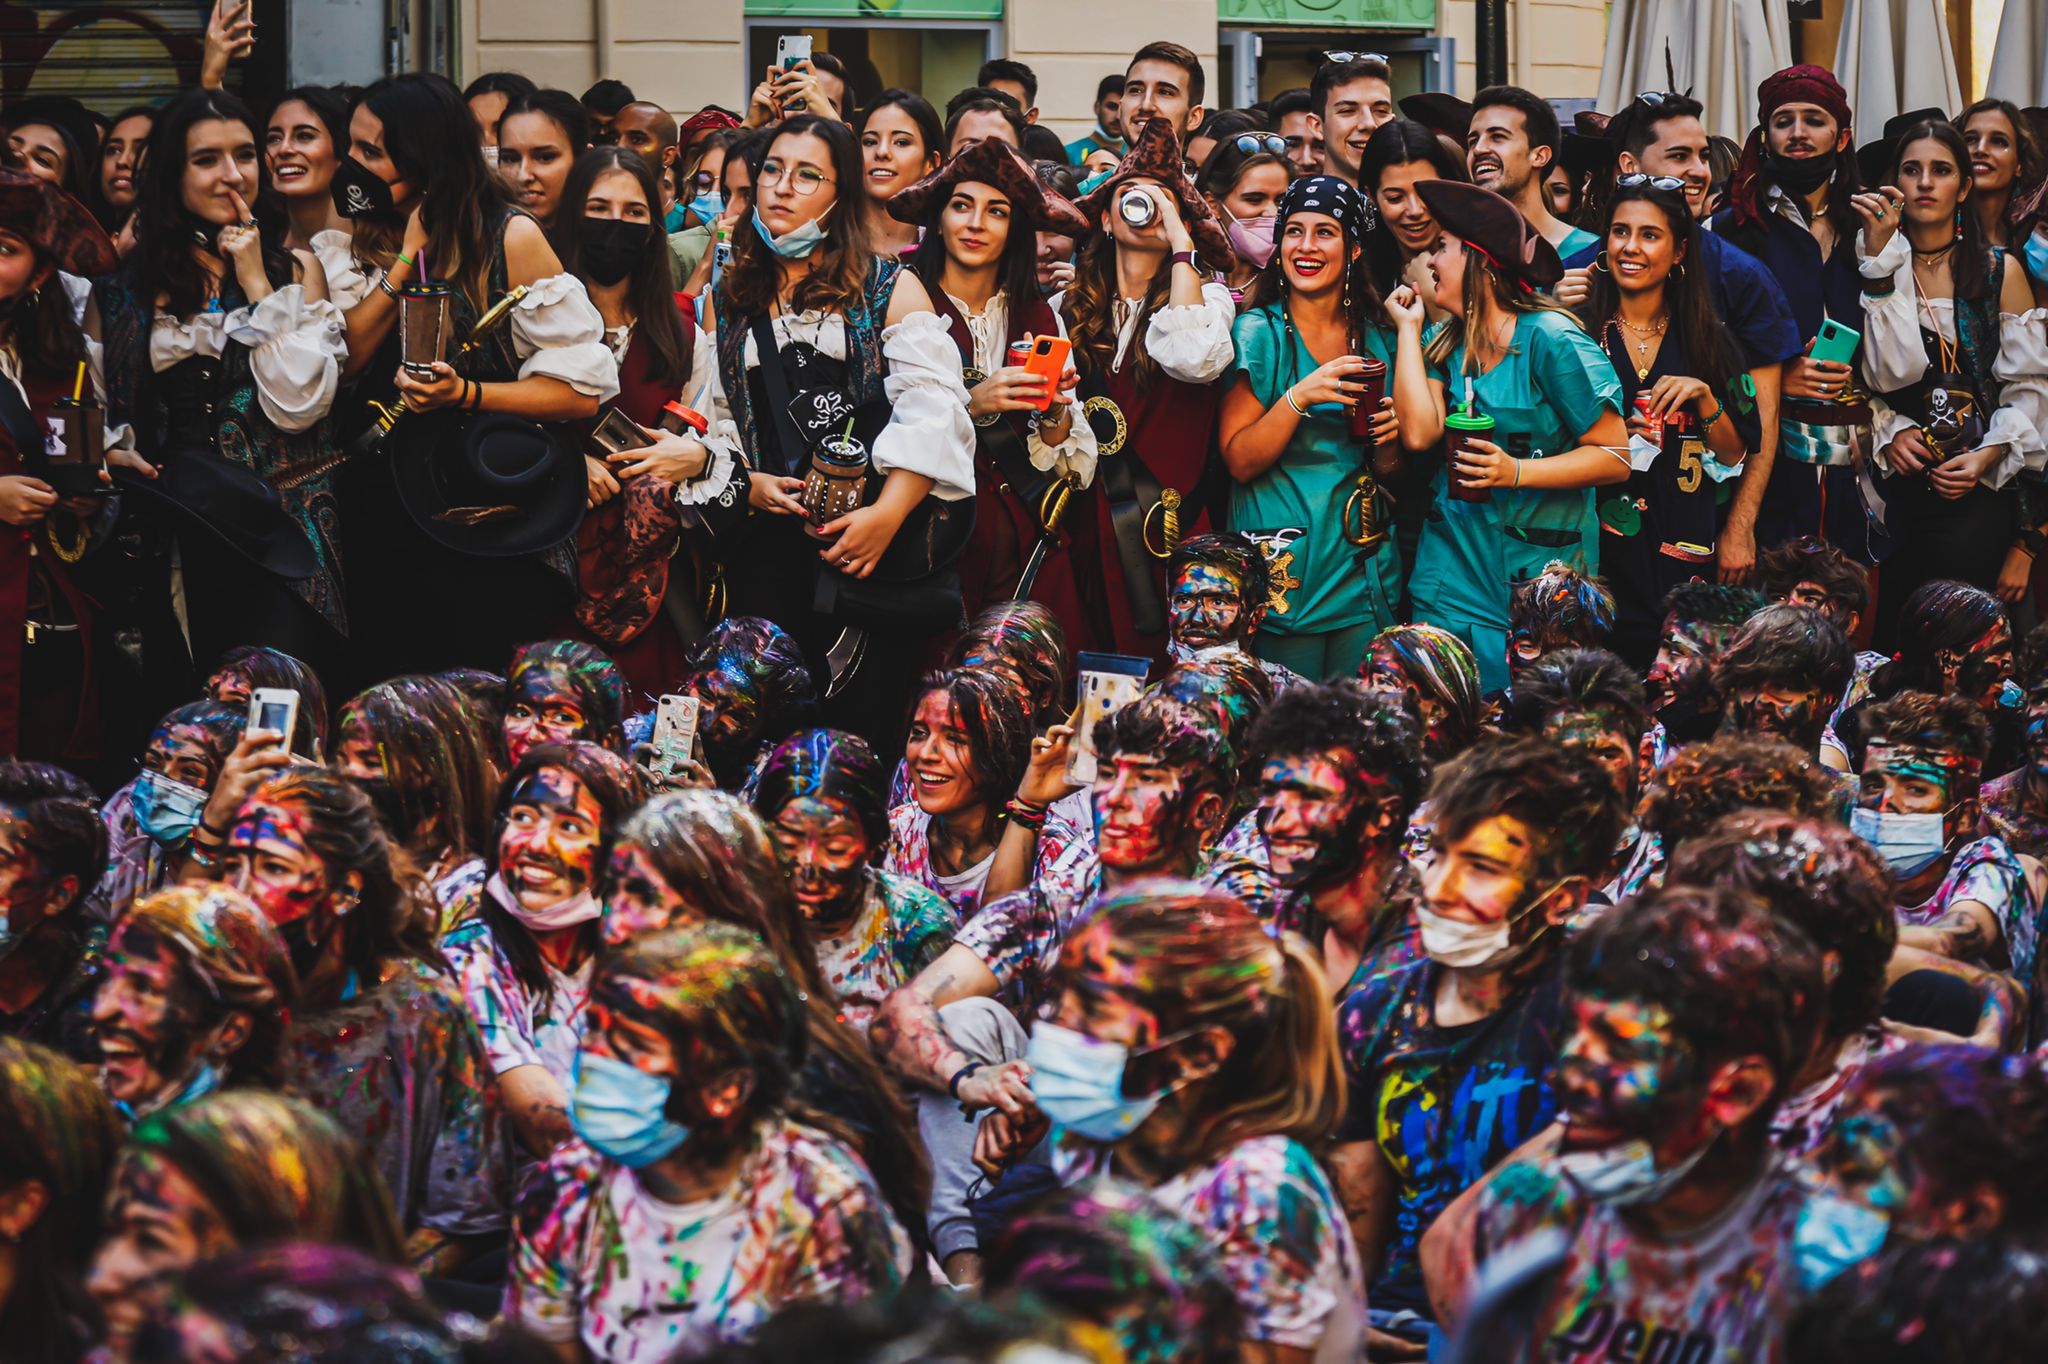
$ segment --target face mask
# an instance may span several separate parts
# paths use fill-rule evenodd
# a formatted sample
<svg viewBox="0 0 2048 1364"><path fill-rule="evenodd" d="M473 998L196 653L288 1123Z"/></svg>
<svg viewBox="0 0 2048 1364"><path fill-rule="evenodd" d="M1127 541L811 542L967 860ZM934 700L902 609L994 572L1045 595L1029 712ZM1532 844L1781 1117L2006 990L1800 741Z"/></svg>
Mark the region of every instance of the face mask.
<svg viewBox="0 0 2048 1364"><path fill-rule="evenodd" d="M2026 693L2014 680L2007 679L2001 685L1997 703L2000 708L2016 711L2024 708Z"/></svg>
<svg viewBox="0 0 2048 1364"><path fill-rule="evenodd" d="M1941 814L1913 814L1877 811L1857 807L1852 813L1851 830L1875 848L1898 877L1909 880L1938 861L1946 849L1945 817Z"/></svg>
<svg viewBox="0 0 2048 1364"><path fill-rule="evenodd" d="M581 272L599 286L613 286L628 278L639 265L652 241L651 225L618 219L604 219L586 216L583 222L583 239L580 250Z"/></svg>
<svg viewBox="0 0 2048 1364"><path fill-rule="evenodd" d="M302 980L308 976L318 964L325 947L326 938L316 939L312 937L312 915L308 915L278 926L278 934L285 944L294 969Z"/></svg>
<svg viewBox="0 0 2048 1364"><path fill-rule="evenodd" d="M144 771L131 789L131 801L138 827L152 840L165 847L177 846L189 838L198 824L209 797L208 791L168 778L155 771Z"/></svg>
<svg viewBox="0 0 2048 1364"><path fill-rule="evenodd" d="M1714 1144L1710 1142L1669 1170L1658 1170L1651 1144L1637 1138L1607 1148L1562 1153L1557 1159L1558 1167L1593 1201L1618 1206L1636 1206L1658 1200L1684 1179Z"/></svg>
<svg viewBox="0 0 2048 1364"><path fill-rule="evenodd" d="M1032 1029L1026 1054L1033 1071L1030 1086L1040 1110L1055 1124L1089 1140L1105 1143L1116 1141L1136 1130L1156 1108L1165 1092L1132 1100L1123 1094L1122 1079L1131 1052L1125 1045L1101 1041L1078 1031L1040 1021Z"/></svg>
<svg viewBox="0 0 2048 1364"><path fill-rule="evenodd" d="M346 219L393 223L400 220L389 185L351 156L342 156L330 183L330 194L338 214Z"/></svg>
<svg viewBox="0 0 2048 1364"><path fill-rule="evenodd" d="M1512 943L1512 926L1530 913L1563 882L1558 882L1498 924L1478 925L1436 914L1425 903L1415 906L1425 953L1440 965L1460 969L1486 969L1503 967L1530 949L1547 928L1539 929L1537 936L1519 945Z"/></svg>
<svg viewBox="0 0 2048 1364"><path fill-rule="evenodd" d="M186 1082L177 1092L161 1101L138 1106L117 1102L114 1107L122 1117L132 1123L152 1113L184 1104L216 1092L222 1088L224 1078L218 1067L210 1060L202 1059L195 1065Z"/></svg>
<svg viewBox="0 0 2048 1364"><path fill-rule="evenodd" d="M725 204L723 193L714 190L700 194L690 201L687 207L701 225L710 226L722 215Z"/></svg>
<svg viewBox="0 0 2048 1364"><path fill-rule="evenodd" d="M1765 148L1762 155L1762 163L1778 184L1789 192L1802 195L1812 192L1830 180L1836 168L1836 158L1833 154L1800 159L1785 159Z"/></svg>
<svg viewBox="0 0 2048 1364"><path fill-rule="evenodd" d="M2029 236L2023 248L2023 255L2028 274L2035 280L2048 280L2048 237L2038 230Z"/></svg>
<svg viewBox="0 0 2048 1364"><path fill-rule="evenodd" d="M1796 1266L1803 1291L1813 1293L1843 1272L1876 1254L1887 1238L1890 1223L1887 1214L1821 1189L1810 1194L1796 1220L1793 1241Z"/></svg>
<svg viewBox="0 0 2048 1364"><path fill-rule="evenodd" d="M618 1059L579 1051L575 1063L570 1117L577 1134L598 1153L632 1169L644 1168L670 1154L688 1139L689 1129L663 1116L673 1083Z"/></svg>
<svg viewBox="0 0 2048 1364"><path fill-rule="evenodd" d="M395 840L402 842L407 840L413 832L407 824L406 817L399 795L387 777L380 776L372 778L354 778L354 782L367 795L387 833Z"/></svg>
<svg viewBox="0 0 2048 1364"><path fill-rule="evenodd" d="M587 889L540 910L527 909L497 873L488 878L486 889L506 911L529 929L544 932L573 927L599 918L603 904Z"/></svg>
<svg viewBox="0 0 2048 1364"><path fill-rule="evenodd" d="M1661 453L1661 447L1639 433L1630 433L1628 449L1631 470L1635 472L1645 472L1652 468Z"/></svg>
<svg viewBox="0 0 2048 1364"><path fill-rule="evenodd" d="M1248 219L1231 219L1226 228L1226 236L1237 255L1261 269L1266 267L1277 250L1275 239L1277 215L1270 214Z"/></svg>
<svg viewBox="0 0 2048 1364"><path fill-rule="evenodd" d="M752 219L758 235L776 255L786 259L803 259L808 257L825 238L822 217L808 221L779 237L775 235L756 210Z"/></svg>

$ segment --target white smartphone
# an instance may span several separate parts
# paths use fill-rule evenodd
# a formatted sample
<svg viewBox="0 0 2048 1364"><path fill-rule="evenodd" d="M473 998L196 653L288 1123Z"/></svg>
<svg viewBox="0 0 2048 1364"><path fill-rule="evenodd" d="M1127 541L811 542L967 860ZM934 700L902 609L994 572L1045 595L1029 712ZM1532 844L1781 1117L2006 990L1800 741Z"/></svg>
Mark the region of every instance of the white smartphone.
<svg viewBox="0 0 2048 1364"><path fill-rule="evenodd" d="M813 55L813 38L807 34L785 34L777 39L776 66L778 70L785 71L793 69L800 63L811 62ZM782 112L786 115L805 112L806 107L805 100L790 100L782 106Z"/></svg>
<svg viewBox="0 0 2048 1364"><path fill-rule="evenodd" d="M292 744L300 702L300 694L293 689L256 688L251 691L245 732L260 730L274 731L283 734L283 745L288 751Z"/></svg>
<svg viewBox="0 0 2048 1364"><path fill-rule="evenodd" d="M687 764L695 760L700 707L698 697L665 693L659 699L651 743L656 752L651 767L658 774L669 777L679 776Z"/></svg>
<svg viewBox="0 0 2048 1364"><path fill-rule="evenodd" d="M1097 777L1098 761L1092 735L1096 724L1141 695L1151 660L1143 657L1084 652L1077 655L1080 718L1069 751L1066 776L1070 784L1090 785Z"/></svg>
<svg viewBox="0 0 2048 1364"><path fill-rule="evenodd" d="M485 164L495 169L499 160L499 148L494 145L485 145L480 148Z"/></svg>

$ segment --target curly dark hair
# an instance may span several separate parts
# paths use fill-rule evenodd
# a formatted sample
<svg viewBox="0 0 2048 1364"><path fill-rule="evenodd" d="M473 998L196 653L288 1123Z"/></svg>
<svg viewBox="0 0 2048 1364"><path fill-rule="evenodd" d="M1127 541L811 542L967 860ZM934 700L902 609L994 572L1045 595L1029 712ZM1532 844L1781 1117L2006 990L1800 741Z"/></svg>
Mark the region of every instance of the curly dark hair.
<svg viewBox="0 0 2048 1364"><path fill-rule="evenodd" d="M709 630L691 652L688 662L689 675L717 672L734 679L757 697L760 703L759 732L749 737L760 743L774 744L807 723L817 704L814 683L799 646L785 630L762 617L731 617Z"/></svg>
<svg viewBox="0 0 2048 1364"><path fill-rule="evenodd" d="M1199 709L1157 693L1143 696L1096 722L1092 738L1098 754L1105 760L1123 754L1148 754L1185 771L1193 788L1227 789L1231 786L1232 769L1227 739Z"/></svg>
<svg viewBox="0 0 2048 1364"><path fill-rule="evenodd" d="M1804 536L1773 547L1758 554L1757 572L1767 594L1774 599L1782 599L1802 582L1812 583L1833 601L1851 613L1862 615L1870 606L1869 573L1840 550L1815 536Z"/></svg>
<svg viewBox="0 0 2048 1364"><path fill-rule="evenodd" d="M1263 617L1270 597L1270 577L1268 564L1264 554L1252 540L1236 532L1223 531L1187 538L1176 545L1169 561L1166 580L1170 586L1190 564L1201 564L1223 570L1239 583L1246 611L1255 619Z"/></svg>
<svg viewBox="0 0 2048 1364"><path fill-rule="evenodd" d="M1599 875L1612 857L1626 818L1622 797L1607 773L1584 755L1538 737L1486 740L1436 769L1428 794L1440 838L1460 839L1486 818L1505 815L1517 819L1535 834L1540 845L1534 879L1544 882Z"/></svg>
<svg viewBox="0 0 2048 1364"><path fill-rule="evenodd" d="M1605 649L1563 649L1542 657L1518 678L1509 696L1508 714L1515 731L1540 736L1547 719L1562 714L1590 713L1607 715L1617 723L1632 748L1639 743L1650 722L1642 678L1618 657Z"/></svg>
<svg viewBox="0 0 2048 1364"><path fill-rule="evenodd" d="M23 843L25 852L33 856L43 876L52 882L72 881L72 889L62 905L53 905L45 912L52 917L74 908L97 884L106 867L108 840L93 789L77 776L52 764L17 759L0 761L0 803L20 810L27 830Z"/></svg>
<svg viewBox="0 0 2048 1364"><path fill-rule="evenodd" d="M1675 616L1680 624L1701 623L1713 625L1738 625L1767 604L1763 594L1751 588L1697 580L1688 580L1671 588L1664 597L1663 608L1666 616Z"/></svg>
<svg viewBox="0 0 2048 1364"><path fill-rule="evenodd" d="M1879 1253L1846 1270L1802 1302L1789 1321L1785 1357L1807 1364L1951 1364L1962 1359L1984 1364L2022 1364L2042 1358L2048 1347L2048 1258L2004 1235L1955 1240L1904 1241L1895 1236Z"/></svg>
<svg viewBox="0 0 2048 1364"><path fill-rule="evenodd" d="M995 603L977 614L946 654L945 668L1000 665L1015 672L1024 685L1026 703L1033 728L1044 728L1056 711L1063 714L1073 661L1063 625L1051 609L1040 603L1026 600Z"/></svg>
<svg viewBox="0 0 2048 1364"><path fill-rule="evenodd" d="M1782 602L1762 608L1741 625L1712 663L1714 686L1725 695L1737 689L1818 685L1832 700L1839 701L1850 682L1855 665L1854 652L1840 628L1815 608Z"/></svg>
<svg viewBox="0 0 2048 1364"><path fill-rule="evenodd" d="M1754 810L1727 815L1711 829L1687 841L1668 865L1666 886L1720 887L1750 895L1805 931L1820 949L1837 955L1840 970L1829 990L1826 1032L1841 1038L1875 1025L1881 1016L1888 964L1897 944L1893 874L1871 846L1841 825L1774 811Z"/></svg>
<svg viewBox="0 0 2048 1364"><path fill-rule="evenodd" d="M1536 576L1515 582L1511 587L1509 609L1511 628L1539 634L1551 633L1590 649L1603 646L1613 633L1617 603L1603 578L1582 573L1561 561L1552 561Z"/></svg>
<svg viewBox="0 0 2048 1364"><path fill-rule="evenodd" d="M1669 1015L1671 1036L1692 1055L1697 1080L1719 1063L1757 1055L1769 1065L1775 1080L1773 1099L1781 1095L1810 1051L1821 1019L1825 992L1820 954L1803 931L1755 900L1732 891L1687 887L1665 888L1633 901L1626 912L1604 914L1572 942L1567 963L1567 983L1574 994L1657 1004ZM1749 1121L1767 1123L1775 1102L1766 1102Z"/></svg>
<svg viewBox="0 0 2048 1364"><path fill-rule="evenodd" d="M1247 743L1259 763L1283 756L1320 755L1352 775L1368 772L1392 782L1398 795L1396 831L1403 827L1421 798L1425 776L1420 727L1408 711L1382 694L1364 692L1348 683L1297 685L1280 694L1254 724Z"/></svg>
<svg viewBox="0 0 2048 1364"><path fill-rule="evenodd" d="M1914 746L1973 758L1980 766L1989 756L1992 740L1991 727L1982 710L1970 699L1952 694L1939 696L1909 690L1863 708L1860 731L1864 747L1878 741Z"/></svg>
<svg viewBox="0 0 2048 1364"><path fill-rule="evenodd" d="M1781 740L1729 734L1681 747L1653 776L1637 813L1641 827L1660 836L1668 855L1689 839L1706 833L1726 815L1746 809L1770 809L1821 821L1843 821L1844 789L1829 772L1799 750Z"/></svg>

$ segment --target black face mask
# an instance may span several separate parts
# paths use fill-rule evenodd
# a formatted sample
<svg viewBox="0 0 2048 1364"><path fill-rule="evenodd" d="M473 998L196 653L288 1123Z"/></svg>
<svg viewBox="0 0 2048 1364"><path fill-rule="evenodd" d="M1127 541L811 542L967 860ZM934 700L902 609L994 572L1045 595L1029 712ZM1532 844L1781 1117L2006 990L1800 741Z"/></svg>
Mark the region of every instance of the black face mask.
<svg viewBox="0 0 2048 1364"><path fill-rule="evenodd" d="M1788 192L1801 195L1811 193L1829 180L1837 166L1837 156L1833 154L1797 159L1785 159L1765 147L1762 154L1762 164L1773 180Z"/></svg>
<svg viewBox="0 0 2048 1364"><path fill-rule="evenodd" d="M330 193L337 213L350 220L378 223L397 223L403 220L393 201L390 185L351 156L342 156L331 180Z"/></svg>
<svg viewBox="0 0 2048 1364"><path fill-rule="evenodd" d="M638 266L652 242L653 224L586 216L583 220L583 235L578 262L582 274L600 286L613 286L628 278Z"/></svg>

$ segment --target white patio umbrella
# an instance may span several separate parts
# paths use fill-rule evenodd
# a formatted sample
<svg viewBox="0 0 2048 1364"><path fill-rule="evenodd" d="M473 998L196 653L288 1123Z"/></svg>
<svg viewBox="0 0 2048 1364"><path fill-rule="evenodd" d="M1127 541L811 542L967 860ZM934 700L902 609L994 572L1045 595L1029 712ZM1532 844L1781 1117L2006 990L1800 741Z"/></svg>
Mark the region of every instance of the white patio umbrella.
<svg viewBox="0 0 2048 1364"><path fill-rule="evenodd" d="M2033 0L2009 0L2004 8L1987 79L1986 96L2008 99L2021 107L2048 106L2048 6Z"/></svg>
<svg viewBox="0 0 2048 1364"><path fill-rule="evenodd" d="M1963 105L1942 0L1846 0L1833 69L1850 99L1859 144L1878 137L1886 120L1910 110L1932 107L1956 113Z"/></svg>
<svg viewBox="0 0 2048 1364"><path fill-rule="evenodd" d="M1708 131L1741 142L1754 120L1757 85L1771 73L1793 64L1787 12L1782 0L1614 0L1609 20L1598 108L1616 113L1643 90L1689 90L1704 106Z"/></svg>

